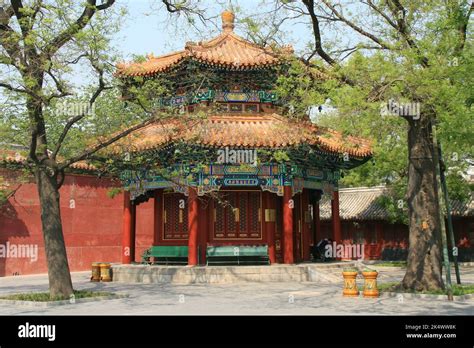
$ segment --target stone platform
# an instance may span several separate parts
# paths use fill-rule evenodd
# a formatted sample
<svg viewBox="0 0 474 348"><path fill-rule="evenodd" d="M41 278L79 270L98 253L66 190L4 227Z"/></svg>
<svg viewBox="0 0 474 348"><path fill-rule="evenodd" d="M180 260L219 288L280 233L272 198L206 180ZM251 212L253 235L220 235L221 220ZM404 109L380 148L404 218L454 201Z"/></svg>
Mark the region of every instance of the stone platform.
<svg viewBox="0 0 474 348"><path fill-rule="evenodd" d="M343 268L348 267L357 266L357 262L339 262L335 263L306 263L294 265L288 265L276 264L268 266L177 266L151 265L112 265L113 282L140 283L162 283L185 284L218 284L244 282L323 282L327 283L340 282L342 278L341 273Z"/></svg>

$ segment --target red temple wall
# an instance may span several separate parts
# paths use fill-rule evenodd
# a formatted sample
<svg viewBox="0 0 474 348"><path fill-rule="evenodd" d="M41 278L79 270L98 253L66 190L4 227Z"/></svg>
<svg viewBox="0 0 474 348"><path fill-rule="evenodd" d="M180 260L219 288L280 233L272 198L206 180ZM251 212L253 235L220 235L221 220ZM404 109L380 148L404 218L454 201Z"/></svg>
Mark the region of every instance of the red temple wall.
<svg viewBox="0 0 474 348"><path fill-rule="evenodd" d="M401 224L394 224L384 221L341 221L342 237L343 243L351 243L358 244L363 240L364 245L365 259L373 260L382 259L391 260L406 259L406 254L408 247L408 226ZM460 250L460 253L474 253L474 219L471 217L453 218L453 226L455 241ZM321 224L321 238L328 238L332 239L332 226L331 221L323 221ZM468 261L467 259L462 261Z"/></svg>
<svg viewBox="0 0 474 348"><path fill-rule="evenodd" d="M79 271L90 270L91 262L121 262L123 195L120 194L111 199L107 194L111 188L117 187L118 183L109 179L83 175L68 175L61 189L61 212L69 262L71 271ZM12 244L21 245L38 244L38 261L32 262L26 258L8 258L0 257L0 276L5 276L43 273L47 272L41 228L39 201L36 186L28 183L22 185L15 194L0 210L0 245ZM358 226L351 221L342 221L342 236L345 241L353 241L358 230L362 230L366 243L366 253L371 259L379 258L387 254L387 250L407 248L408 228L403 225L392 225L381 221L376 229L376 222L358 222ZM154 199L137 206L135 261L140 261L140 256L153 242L153 215ZM472 234L473 218L453 221L457 244L463 239L471 242L472 249ZM204 230L208 225L208 234L200 236L201 258L205 256L204 248L207 243L217 243L210 236L210 227L207 222L212 220L206 209L200 213L200 231ZM277 220L275 237L277 260L281 263L281 228ZM326 221L322 225L322 238L332 236L331 223ZM262 230L263 239L252 243L266 243L267 227ZM2 170L0 176L8 178L13 173ZM233 244L229 241L219 241L219 244ZM275 208L280 208L278 203Z"/></svg>
<svg viewBox="0 0 474 348"><path fill-rule="evenodd" d="M92 262L119 262L121 249L123 198L122 193L111 199L106 193L118 184L108 179L79 175L68 175L60 191L61 197L60 202L64 236L67 248L69 264L71 271L89 270ZM0 210L0 244L31 245L38 245L38 258L35 263L28 258L0 257L0 276L5 276L41 273L47 272L40 216L39 200L35 184L27 183L21 186L15 194ZM137 243L139 251L142 244L146 242L148 229L144 223L139 223L137 231ZM8 179L12 173L3 171L0 175ZM139 214L146 215L148 209L142 209Z"/></svg>

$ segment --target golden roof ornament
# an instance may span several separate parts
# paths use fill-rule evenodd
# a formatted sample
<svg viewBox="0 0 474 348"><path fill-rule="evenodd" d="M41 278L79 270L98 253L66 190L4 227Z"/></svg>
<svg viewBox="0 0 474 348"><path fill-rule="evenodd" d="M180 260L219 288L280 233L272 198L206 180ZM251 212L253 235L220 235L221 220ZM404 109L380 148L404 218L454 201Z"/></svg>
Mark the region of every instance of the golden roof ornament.
<svg viewBox="0 0 474 348"><path fill-rule="evenodd" d="M229 31L233 31L234 27L234 23L235 17L234 13L231 11L225 10L227 11L222 12L221 16L222 22L222 26L223 30L227 32Z"/></svg>

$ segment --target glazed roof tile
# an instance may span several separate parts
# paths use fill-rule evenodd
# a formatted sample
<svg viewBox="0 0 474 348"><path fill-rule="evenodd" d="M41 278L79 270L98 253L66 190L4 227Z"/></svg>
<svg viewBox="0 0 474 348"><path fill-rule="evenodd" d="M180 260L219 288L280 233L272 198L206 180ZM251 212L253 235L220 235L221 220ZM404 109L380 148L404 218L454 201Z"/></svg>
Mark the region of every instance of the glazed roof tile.
<svg viewBox="0 0 474 348"><path fill-rule="evenodd" d="M227 147L225 146L260 148L282 148L307 144L316 146L322 151L328 153L347 153L353 157L364 158L372 155L371 145L367 140L350 136L344 136L340 133L326 128L319 127L308 122L294 121L274 113L272 114L253 114L211 115L204 118L198 118L191 115L183 115L178 118L172 118L165 120L160 120L140 130L134 132L117 143L113 148L113 152L132 151L139 152L157 148L178 141L212 147Z"/></svg>
<svg viewBox="0 0 474 348"><path fill-rule="evenodd" d="M13 164L23 164L27 162L27 157L20 153L20 152L7 149L0 149L0 163ZM85 161L79 161L74 163L70 166L72 169L88 171L93 171L98 169L95 166Z"/></svg>
<svg viewBox="0 0 474 348"><path fill-rule="evenodd" d="M342 220L368 221L371 220L389 220L389 215L383 206L379 203L378 199L387 194L385 186L378 186L374 187L339 188L339 204L340 216ZM467 201L463 202L459 200L451 200L451 215L457 217L461 217L474 216L474 197L471 196ZM320 205L320 215L322 220L326 221L331 220L331 200L329 195L323 195Z"/></svg>
<svg viewBox="0 0 474 348"><path fill-rule="evenodd" d="M269 66L273 66L281 63L284 56L293 52L290 45L279 50L269 47L262 47L252 43L244 39L233 32L233 16L231 19L225 18L226 13L223 14L224 31L215 38L208 41L195 43L189 42L185 45L185 49L179 51L156 57L152 55L148 56L146 61L142 62L134 62L117 64L117 68L116 75L120 77L149 76L168 71L180 64L183 60L188 59L202 63L226 68L232 70L242 70L263 68Z"/></svg>

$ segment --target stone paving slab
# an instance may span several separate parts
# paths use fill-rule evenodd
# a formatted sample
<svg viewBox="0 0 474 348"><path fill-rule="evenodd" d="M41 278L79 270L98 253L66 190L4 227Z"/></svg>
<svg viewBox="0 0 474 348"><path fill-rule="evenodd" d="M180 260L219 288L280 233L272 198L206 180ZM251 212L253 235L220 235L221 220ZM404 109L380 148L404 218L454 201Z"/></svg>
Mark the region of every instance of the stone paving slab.
<svg viewBox="0 0 474 348"><path fill-rule="evenodd" d="M420 298L405 298L401 305L397 298L382 297L374 299L360 297L354 298L343 298L342 293L342 279L340 284L309 282L291 282L255 283L251 282L228 284L190 284L186 285L172 284L93 283L89 282L90 272L73 273L73 282L76 289L84 289L98 291L107 291L119 294L126 294L130 297L97 302L79 303L63 306L44 308L21 308L12 305L0 304L0 315L474 315L474 299L462 302L458 301L450 302L444 299ZM44 291L48 289L47 275L0 278L0 293L5 294L32 291ZM462 276L465 282L474 283L474 270L464 270ZM400 280L403 275L395 271L389 279Z"/></svg>
<svg viewBox="0 0 474 348"><path fill-rule="evenodd" d="M136 264L130 265L114 265L112 269L114 282L137 283L163 283L186 284L208 283L212 284L246 282L290 282L313 281L323 281L330 282L339 281L340 275L344 267L355 266L356 262L339 262L326 264L306 263L295 265L283 265L279 264L268 266L193 266L195 267L183 266L143 265ZM330 277L336 273L338 277Z"/></svg>

